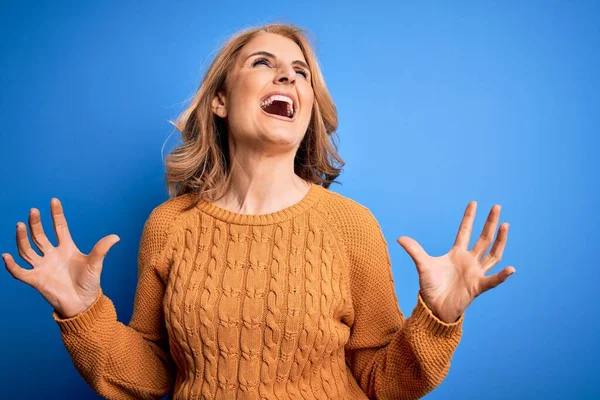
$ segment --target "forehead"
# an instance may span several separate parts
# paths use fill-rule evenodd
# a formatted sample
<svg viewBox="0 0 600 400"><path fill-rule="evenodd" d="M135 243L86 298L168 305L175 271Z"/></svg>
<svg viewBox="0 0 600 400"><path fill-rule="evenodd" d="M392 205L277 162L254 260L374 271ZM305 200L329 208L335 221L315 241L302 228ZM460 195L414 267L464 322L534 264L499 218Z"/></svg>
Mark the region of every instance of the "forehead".
<svg viewBox="0 0 600 400"><path fill-rule="evenodd" d="M276 34L263 32L258 34L243 47L240 54L243 61L251 54L257 51L266 51L273 54L278 58L291 62L297 60L306 61L300 47L292 40L286 37Z"/></svg>

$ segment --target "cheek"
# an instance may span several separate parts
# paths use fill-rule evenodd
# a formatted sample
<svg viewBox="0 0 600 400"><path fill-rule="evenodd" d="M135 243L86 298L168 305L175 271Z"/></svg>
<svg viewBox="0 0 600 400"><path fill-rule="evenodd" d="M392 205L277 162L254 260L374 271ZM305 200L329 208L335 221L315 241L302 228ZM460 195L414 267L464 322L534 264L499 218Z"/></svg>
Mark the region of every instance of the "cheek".
<svg viewBox="0 0 600 400"><path fill-rule="evenodd" d="M234 120L246 120L251 117L251 112L253 104L251 96L246 96L242 91L237 91L235 96L231 97L230 100L228 113L230 118Z"/></svg>
<svg viewBox="0 0 600 400"><path fill-rule="evenodd" d="M241 75L232 82L229 93L229 112L236 118L243 118L243 114L247 114L248 107L253 105L254 99L254 95L258 89L255 80L249 78L251 77Z"/></svg>
<svg viewBox="0 0 600 400"><path fill-rule="evenodd" d="M306 114L310 115L312 112L313 107L314 103L314 95L312 91L313 90L311 90L307 92L303 98L303 106L304 104L303 110Z"/></svg>

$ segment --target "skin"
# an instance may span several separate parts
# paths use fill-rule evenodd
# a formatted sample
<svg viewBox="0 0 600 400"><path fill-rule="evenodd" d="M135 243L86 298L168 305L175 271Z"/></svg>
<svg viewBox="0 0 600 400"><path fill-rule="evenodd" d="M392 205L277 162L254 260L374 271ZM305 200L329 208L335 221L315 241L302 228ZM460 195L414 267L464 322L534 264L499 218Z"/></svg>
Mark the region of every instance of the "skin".
<svg viewBox="0 0 600 400"><path fill-rule="evenodd" d="M434 315L444 322L449 323L455 322L477 296L501 284L516 271L513 266L506 267L494 275L486 276L485 273L495 266L501 260L507 239L509 224L505 223L501 224L492 248L487 255L483 256L491 243L499 221L501 207L498 203L492 207L480 236L472 249L468 250L477 203L473 201L468 204L459 228L454 245L447 253L439 257L432 257L412 238L404 236L397 239L398 243L406 250L415 263L419 277L420 291L423 299Z"/></svg>
<svg viewBox="0 0 600 400"><path fill-rule="evenodd" d="M298 61L307 62L299 46L290 39L276 34L261 33L244 46L226 80L226 91L220 93L213 99L212 106L214 114L227 120L232 164L232 182L224 197L213 203L234 212L246 214L265 214L279 210L299 202L308 192L310 185L294 173L294 158L310 122L314 99L314 94L311 83L310 70L293 62ZM293 122L280 120L267 115L259 106L261 99L270 92L279 90L295 94L300 106ZM248 56L258 51L265 51L274 55L275 59L259 55Z"/></svg>
<svg viewBox="0 0 600 400"><path fill-rule="evenodd" d="M98 293L100 284L100 276L105 256L111 247L121 239L116 235L109 235L103 238L96 244L88 255L82 253L74 243L69 231L62 205L58 199L53 198L50 203L51 213L56 237L59 245L54 246L48 239L44 232L39 211L35 208L30 209L29 220L29 225L33 240L42 254L40 257L32 248L27 234L27 229L22 222L17 222L16 235L18 253L34 269L25 269L19 266L11 255L7 253L2 255L7 270L15 278L35 288L63 318L72 317L84 311L92 304Z"/></svg>
<svg viewBox="0 0 600 400"><path fill-rule="evenodd" d="M224 197L213 203L233 212L251 214L264 214L274 212L299 202L308 192L310 185L294 173L294 157L308 127L314 101L314 94L309 70L298 65L297 61L307 63L301 50L292 40L278 35L264 33L257 36L243 48L227 77L225 90L217 94L212 101L212 113L227 120L232 166L232 181ZM8 272L15 278L37 289L64 319L86 311L98 295L103 261L109 249L121 239L116 235L109 235L99 240L88 255L82 253L73 242L62 206L58 199L53 198L50 205L52 218L58 245L54 246L45 235L38 209L32 208L29 215L29 225L33 240L42 254L38 255L31 246L24 223L18 222L16 232L16 241L19 254L34 269L23 269L8 252L2 255ZM445 323L455 322L476 297L502 283L516 270L508 266L495 275L484 275L501 260L508 234L508 224L501 225L491 250L484 256L491 243L498 224L501 206L493 205L480 237L472 249L468 250L477 202L468 203L453 246L444 256L432 257L412 238L405 236L396 239L415 262L419 278L421 296L434 315ZM294 94L299 102L299 108L293 122L270 117L261 110L259 102L267 93L279 90ZM272 58L261 55L248 56L258 51L264 51L274 54Z"/></svg>

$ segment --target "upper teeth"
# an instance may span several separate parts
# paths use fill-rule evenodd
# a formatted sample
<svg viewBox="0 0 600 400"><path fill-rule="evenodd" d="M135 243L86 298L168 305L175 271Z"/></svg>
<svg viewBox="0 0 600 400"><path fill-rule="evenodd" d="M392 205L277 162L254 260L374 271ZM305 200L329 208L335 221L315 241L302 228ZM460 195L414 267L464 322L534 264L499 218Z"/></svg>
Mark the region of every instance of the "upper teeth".
<svg viewBox="0 0 600 400"><path fill-rule="evenodd" d="M288 117L289 116L293 115L294 111L293 105L293 101L290 97L283 95L273 95L262 101L260 105L263 109L273 103L273 101L283 101L287 103L288 103L287 109L288 113Z"/></svg>

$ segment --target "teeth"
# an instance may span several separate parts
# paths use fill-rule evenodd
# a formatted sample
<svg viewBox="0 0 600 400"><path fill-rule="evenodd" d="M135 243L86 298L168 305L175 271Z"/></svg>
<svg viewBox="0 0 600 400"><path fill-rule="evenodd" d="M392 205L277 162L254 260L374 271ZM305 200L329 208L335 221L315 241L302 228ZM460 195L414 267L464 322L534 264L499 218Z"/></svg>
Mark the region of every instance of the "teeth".
<svg viewBox="0 0 600 400"><path fill-rule="evenodd" d="M273 103L273 101L283 101L287 103L287 109L288 117L292 116L294 112L293 105L293 101L290 97L282 95L273 95L261 102L260 105L263 109L267 107Z"/></svg>

